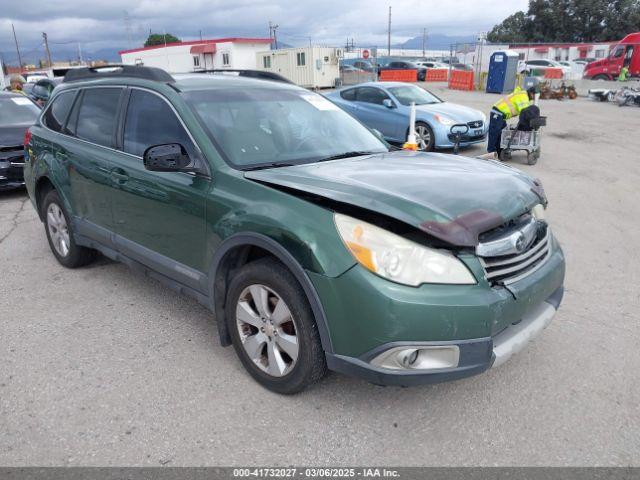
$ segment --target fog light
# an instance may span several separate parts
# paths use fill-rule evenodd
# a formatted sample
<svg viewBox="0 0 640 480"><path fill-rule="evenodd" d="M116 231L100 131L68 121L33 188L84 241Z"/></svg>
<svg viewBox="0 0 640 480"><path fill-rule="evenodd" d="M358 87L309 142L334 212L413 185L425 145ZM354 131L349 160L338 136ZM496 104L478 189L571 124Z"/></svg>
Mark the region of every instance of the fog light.
<svg viewBox="0 0 640 480"><path fill-rule="evenodd" d="M460 351L458 345L447 345L419 346L410 346L396 347L383 352L372 360L370 364L384 368L398 370L422 370L427 371L458 367Z"/></svg>
<svg viewBox="0 0 640 480"><path fill-rule="evenodd" d="M411 367L416 361L418 357L418 350L401 350L397 357L400 364L407 368Z"/></svg>

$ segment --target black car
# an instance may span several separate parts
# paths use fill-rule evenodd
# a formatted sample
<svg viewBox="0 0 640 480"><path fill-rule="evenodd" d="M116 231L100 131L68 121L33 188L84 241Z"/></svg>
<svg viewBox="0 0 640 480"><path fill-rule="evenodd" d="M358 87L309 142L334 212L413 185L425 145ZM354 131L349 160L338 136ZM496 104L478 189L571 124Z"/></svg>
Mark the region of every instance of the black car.
<svg viewBox="0 0 640 480"><path fill-rule="evenodd" d="M379 73L385 70L396 70L409 69L418 71L417 77L418 81L424 81L425 79L427 69L416 64L416 63L408 61L392 61L386 65L379 68Z"/></svg>
<svg viewBox="0 0 640 480"><path fill-rule="evenodd" d="M34 124L40 113L40 108L30 99L25 95L20 93L0 92L0 190L6 190L20 187L24 185L23 171L24 163L24 139L28 128Z"/></svg>

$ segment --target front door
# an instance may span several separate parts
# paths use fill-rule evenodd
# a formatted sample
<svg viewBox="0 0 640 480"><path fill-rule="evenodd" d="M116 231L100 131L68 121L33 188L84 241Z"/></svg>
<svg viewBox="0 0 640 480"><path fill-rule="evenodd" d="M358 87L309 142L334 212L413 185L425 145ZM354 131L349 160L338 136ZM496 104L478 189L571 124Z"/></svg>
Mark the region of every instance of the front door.
<svg viewBox="0 0 640 480"><path fill-rule="evenodd" d="M381 89L374 87L359 87L356 94L357 112L356 114L360 120L368 126L381 132L386 139L393 141L405 141L399 138L399 124L403 121L399 112L398 105ZM388 100L392 101L395 108L389 108L383 104L384 100ZM408 117L405 123L408 129Z"/></svg>
<svg viewBox="0 0 640 480"><path fill-rule="evenodd" d="M190 287L203 291L206 285L204 281L205 217L205 199L211 186L209 179L189 173L177 172L153 172L145 169L142 158L144 151L150 146L177 142L183 146L191 158L202 157L201 153L188 133L174 110L165 98L154 92L136 88L129 90L122 136L122 152L112 160L112 174L117 181L112 190L112 205L117 246L126 255Z"/></svg>

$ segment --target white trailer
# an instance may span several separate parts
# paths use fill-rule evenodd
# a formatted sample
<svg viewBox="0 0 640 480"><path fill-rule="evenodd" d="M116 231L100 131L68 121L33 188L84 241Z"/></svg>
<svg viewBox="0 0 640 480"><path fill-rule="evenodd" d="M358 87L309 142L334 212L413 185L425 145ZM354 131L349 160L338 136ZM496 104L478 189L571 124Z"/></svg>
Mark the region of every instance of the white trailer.
<svg viewBox="0 0 640 480"><path fill-rule="evenodd" d="M290 48L258 52L256 55L257 69L279 74L300 86L308 88L333 88L340 77L339 61L343 54L343 49L338 48L314 46L310 47Z"/></svg>

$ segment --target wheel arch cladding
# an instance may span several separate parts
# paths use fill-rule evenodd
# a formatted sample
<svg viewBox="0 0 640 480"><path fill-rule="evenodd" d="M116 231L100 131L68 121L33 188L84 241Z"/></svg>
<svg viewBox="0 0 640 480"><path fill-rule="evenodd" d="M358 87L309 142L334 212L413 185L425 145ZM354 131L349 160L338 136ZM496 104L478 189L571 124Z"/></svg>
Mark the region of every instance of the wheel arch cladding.
<svg viewBox="0 0 640 480"><path fill-rule="evenodd" d="M41 221L44 221L44 215L42 209L42 205L45 198L48 192L52 190L56 190L55 186L48 176L42 175L35 183L35 187L34 191L35 199L37 210L38 215Z"/></svg>
<svg viewBox="0 0 640 480"><path fill-rule="evenodd" d="M250 261L267 256L272 256L282 263L293 275L302 287L312 310L320 335L323 350L328 353L333 352L326 316L318 295L306 272L295 258L281 245L271 238L261 234L251 232L235 234L226 239L216 250L209 273L209 290L212 294L212 305L217 321L217 325L220 341L223 346L231 345L231 340L225 319L225 304L228 286L233 272Z"/></svg>

